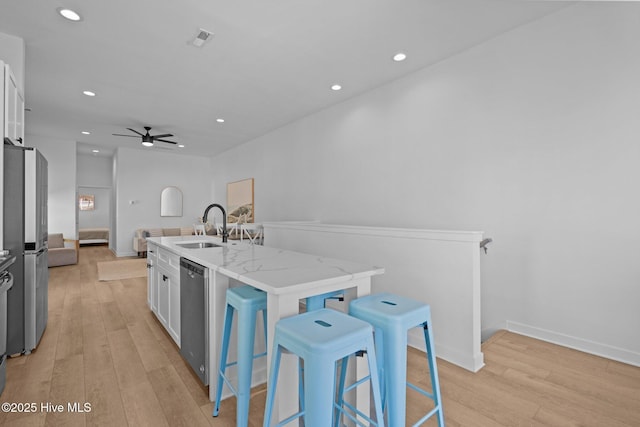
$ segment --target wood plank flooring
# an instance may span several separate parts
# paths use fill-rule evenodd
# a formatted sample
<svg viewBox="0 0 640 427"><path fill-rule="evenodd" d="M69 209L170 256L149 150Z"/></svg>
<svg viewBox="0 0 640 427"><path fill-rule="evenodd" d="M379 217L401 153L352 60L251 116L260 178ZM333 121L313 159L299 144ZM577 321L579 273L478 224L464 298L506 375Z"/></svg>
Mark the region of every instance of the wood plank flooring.
<svg viewBox="0 0 640 427"><path fill-rule="evenodd" d="M8 360L6 389L0 398L1 402L37 404L37 410L32 413L0 413L0 426L235 426L235 398L223 402L220 416L213 419L206 391L180 356L177 348L146 305L146 279L141 278L98 283L96 265L98 261L115 259L105 246L80 247L79 265L50 268L48 325L38 349L29 355ZM483 345L486 367L474 374L441 360L438 365L447 426L640 426L640 368L634 367L507 332L499 332ZM422 353L409 350L409 374L413 382L429 385L429 375ZM427 399L410 390L408 396L408 421L415 421L430 408ZM266 388L262 386L255 389L251 403L251 426L261 426ZM67 403L91 404L90 412L72 413L67 410ZM40 409L48 403L65 406L63 412L48 412ZM425 426L436 426L435 420L430 420Z"/></svg>

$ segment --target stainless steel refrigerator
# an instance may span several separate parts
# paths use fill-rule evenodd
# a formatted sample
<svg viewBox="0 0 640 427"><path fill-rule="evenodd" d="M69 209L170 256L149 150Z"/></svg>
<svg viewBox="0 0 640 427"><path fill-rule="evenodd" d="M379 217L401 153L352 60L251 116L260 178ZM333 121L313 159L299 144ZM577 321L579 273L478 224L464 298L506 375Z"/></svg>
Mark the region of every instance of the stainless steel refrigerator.
<svg viewBox="0 0 640 427"><path fill-rule="evenodd" d="M7 354L28 353L35 349L41 338L48 320L48 254L47 249L48 231L47 210L48 178L48 165L43 155L35 149L19 147L4 144L4 249L8 249L12 255L16 255L16 261L9 269L14 278L14 284L7 294Z"/></svg>

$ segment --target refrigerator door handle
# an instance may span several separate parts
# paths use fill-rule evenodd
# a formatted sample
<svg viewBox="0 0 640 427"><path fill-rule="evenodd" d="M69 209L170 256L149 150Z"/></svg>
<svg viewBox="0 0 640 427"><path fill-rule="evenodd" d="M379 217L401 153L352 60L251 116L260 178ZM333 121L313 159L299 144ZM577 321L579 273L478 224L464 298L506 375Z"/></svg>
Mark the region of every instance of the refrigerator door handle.
<svg viewBox="0 0 640 427"><path fill-rule="evenodd" d="M46 251L48 251L48 248L46 247L42 247L42 248L36 251L34 250L29 250L25 251L25 255L34 255L38 256L42 254Z"/></svg>

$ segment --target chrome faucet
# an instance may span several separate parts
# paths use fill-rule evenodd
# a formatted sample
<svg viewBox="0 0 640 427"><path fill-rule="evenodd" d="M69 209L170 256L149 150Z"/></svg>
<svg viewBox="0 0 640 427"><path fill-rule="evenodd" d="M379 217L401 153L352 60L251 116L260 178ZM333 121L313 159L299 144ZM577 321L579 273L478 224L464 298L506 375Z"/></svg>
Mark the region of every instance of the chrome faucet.
<svg viewBox="0 0 640 427"><path fill-rule="evenodd" d="M223 219L222 242L226 244L228 237L227 225L226 220L226 212L224 208L220 205L215 203L214 204L210 204L205 210L203 216L202 222L205 224L207 223L207 219L209 211L211 208L216 207L220 209L222 213Z"/></svg>

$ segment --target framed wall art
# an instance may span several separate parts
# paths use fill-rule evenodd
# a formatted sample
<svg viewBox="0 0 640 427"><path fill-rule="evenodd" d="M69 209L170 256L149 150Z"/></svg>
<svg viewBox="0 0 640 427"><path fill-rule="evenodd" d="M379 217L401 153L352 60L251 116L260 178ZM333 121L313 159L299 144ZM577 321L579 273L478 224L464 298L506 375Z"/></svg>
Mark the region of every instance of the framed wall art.
<svg viewBox="0 0 640 427"><path fill-rule="evenodd" d="M93 195L80 195L79 198L79 209L82 211L94 210L95 208L95 196Z"/></svg>
<svg viewBox="0 0 640 427"><path fill-rule="evenodd" d="M252 178L234 182L227 184L227 221L230 223L253 223L255 218L254 211L254 179Z"/></svg>

